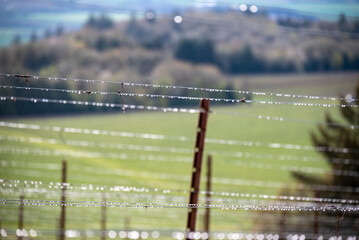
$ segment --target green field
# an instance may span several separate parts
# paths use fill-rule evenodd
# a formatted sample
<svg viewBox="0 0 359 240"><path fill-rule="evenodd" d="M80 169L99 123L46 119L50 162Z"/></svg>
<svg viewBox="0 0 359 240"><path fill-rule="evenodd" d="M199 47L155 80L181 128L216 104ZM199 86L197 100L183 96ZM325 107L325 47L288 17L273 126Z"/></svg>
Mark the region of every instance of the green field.
<svg viewBox="0 0 359 240"><path fill-rule="evenodd" d="M132 112L128 110L125 114L121 112L111 114L1 119L6 122L15 122L65 128L95 129L110 131L153 134L166 136L165 140L131 137L125 137L96 134L84 134L59 131L24 129L1 127L0 156L0 178L6 180L20 180L20 185L27 181L29 185L25 190L25 199L37 199L60 200L60 189L48 188L51 182L57 183L61 181L61 160L66 159L68 166L68 182L76 186L87 185L87 190L70 190L68 200L81 201L101 201L102 191L107 193L107 201L123 202L188 203L188 193L172 191L189 189L195 133L198 115L188 113ZM287 168L294 167L312 167L316 169L329 169L321 155L314 151L250 146L207 143L205 147L205 156L213 154L213 191L258 194L279 194L281 187L294 187L296 184ZM268 143L311 145L309 133L316 129L316 124L284 121L275 121L246 117L210 114L206 139L219 139ZM348 74L253 77L239 77L237 81L250 80L252 89L259 91L335 96L339 93L352 92L357 81L357 72ZM107 230L128 228L138 230L171 230L181 231L185 230L187 209L183 208L125 208L116 207L107 209ZM212 111L268 116L317 121L324 122L324 113L330 112L339 119L338 108L259 104L213 106ZM216 231L229 231L250 232L255 227L252 218L256 211L231 210L212 209L211 230ZM25 229L57 229L60 207L56 206L25 206ZM67 207L67 229L100 229L101 207ZM19 205L0 205L1 227L5 229L17 229ZM1 199L19 199L19 187L6 181L1 193ZM236 204L260 204L251 198L214 195L216 205L229 199ZM123 191L109 191L114 185L148 188L149 192ZM63 141L85 141L87 145L96 142L95 146L82 146L64 144ZM261 99L284 101L304 101L300 99L262 97ZM202 229L202 217L204 210L199 209L198 231ZM187 136L187 141L179 141L174 137ZM295 160L282 159L284 155L299 158ZM37 189L30 181L42 181ZM69 154L70 156L55 155L56 151ZM109 147L111 144L122 144L120 148ZM301 157L310 157L311 161L301 161ZM203 165L202 177L206 172L206 164ZM88 184L92 184L95 190L88 190ZM51 141L39 141L39 139L54 139ZM268 186L280 182L278 187ZM105 188L96 190L96 185ZM203 194L199 202L204 203ZM203 177L201 189L205 186ZM233 156L241 152L243 156ZM6 239L16 239L15 235ZM336 100L328 103L337 104ZM175 149L172 154L169 148ZM162 190L173 190L166 193Z"/></svg>

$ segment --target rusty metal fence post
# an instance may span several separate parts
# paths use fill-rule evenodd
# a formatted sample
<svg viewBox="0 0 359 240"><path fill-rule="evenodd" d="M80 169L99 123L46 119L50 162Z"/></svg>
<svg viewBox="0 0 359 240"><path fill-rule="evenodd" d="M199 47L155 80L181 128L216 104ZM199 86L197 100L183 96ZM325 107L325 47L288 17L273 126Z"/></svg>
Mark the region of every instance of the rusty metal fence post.
<svg viewBox="0 0 359 240"><path fill-rule="evenodd" d="M208 116L209 112L210 100L206 99L202 99L200 103L200 111L196 137L193 166L192 167L192 174L190 192L188 213L186 231L186 240L192 239L189 236L190 233L195 231L196 220L198 199L200 183L200 179L202 162L203 153L205 142L205 136Z"/></svg>
<svg viewBox="0 0 359 240"><path fill-rule="evenodd" d="M208 155L207 162L207 176L206 195L206 204L207 208L205 209L204 222L204 231L208 233L208 238L206 239L209 239L210 223L210 209L209 207L211 203L210 199L211 197L211 184L212 166L212 156L210 155Z"/></svg>
<svg viewBox="0 0 359 240"><path fill-rule="evenodd" d="M62 162L62 183L61 188L62 186L61 193L61 211L59 229L59 240L65 240L65 231L66 223L65 225L66 219L66 191L67 173L67 163L64 159Z"/></svg>

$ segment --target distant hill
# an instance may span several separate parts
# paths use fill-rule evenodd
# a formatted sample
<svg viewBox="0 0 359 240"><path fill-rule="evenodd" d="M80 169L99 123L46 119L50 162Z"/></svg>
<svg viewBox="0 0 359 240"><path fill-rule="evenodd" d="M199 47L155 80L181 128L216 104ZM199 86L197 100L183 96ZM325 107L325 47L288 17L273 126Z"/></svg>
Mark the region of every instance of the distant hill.
<svg viewBox="0 0 359 240"><path fill-rule="evenodd" d="M32 74L47 76L61 76L86 79L99 79L120 82L143 82L168 85L204 86L210 88L220 88L233 89L233 76L248 74L267 74L342 71L350 71L359 70L359 46L355 33L341 32L350 30L354 23L348 21L343 26L336 23L321 21L311 21L286 18L279 22L271 20L266 14L249 14L231 10L219 12L193 11L164 15L148 20L134 16L129 21L116 23L106 15L92 15L81 30L70 33L57 32L41 39L34 37L31 42L26 44L16 43L0 50L0 72ZM173 94L186 96L187 92L181 90L153 89L153 94ZM56 88L69 88L69 82L45 82L38 85ZM111 96L103 95L90 96L90 100L103 101L112 101ZM164 106L180 104L168 99L166 100L152 100L157 104ZM58 112L76 111L75 107L51 109ZM67 98L76 100L81 97L77 94L66 94ZM105 88L99 84L100 91L116 91L120 89ZM231 98L230 94L216 93L216 97ZM173 21L176 14L182 19L179 24ZM70 87L85 90L81 84L75 84ZM142 104L144 99L138 98L133 103ZM9 95L14 93L13 89L8 91ZM19 84L25 83L18 79Z"/></svg>
<svg viewBox="0 0 359 240"><path fill-rule="evenodd" d="M238 1L217 1L213 2L203 1L184 0L180 1L171 0L163 1L153 0L149 1L139 0L108 0L104 1L82 0L63 0L51 1L35 0L30 2L17 0L18 1L2 1L0 9L0 47L5 46L11 43L16 35L20 35L23 42L27 42L30 38L33 32L40 36L44 36L49 32L54 32L60 26L66 31L71 31L78 30L84 23L87 17L91 13L106 13L112 16L118 20L128 19L131 14L135 13L138 17L143 16L146 11L151 9L155 11L160 15L173 13L175 11L181 11L194 10L198 11L219 8L226 11L238 5ZM277 18L284 16L294 17L298 16L313 19L337 21L339 13L343 13L350 17L359 17L359 6L358 1L333 1L329 0L315 1L293 1L289 0L267 1L259 0L255 1L251 0L245 0L240 3L245 3L249 5L256 4L259 8L259 13L264 12L268 13Z"/></svg>

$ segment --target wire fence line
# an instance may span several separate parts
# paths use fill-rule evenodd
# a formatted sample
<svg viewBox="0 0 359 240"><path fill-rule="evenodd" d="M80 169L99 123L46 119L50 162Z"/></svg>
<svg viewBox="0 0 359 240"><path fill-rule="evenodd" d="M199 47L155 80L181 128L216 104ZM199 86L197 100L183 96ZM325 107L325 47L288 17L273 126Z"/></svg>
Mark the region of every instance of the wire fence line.
<svg viewBox="0 0 359 240"><path fill-rule="evenodd" d="M129 159L129 158L146 161L159 161L182 162L192 162L192 157L177 156L159 155L160 154L152 155L147 154L145 155L130 155L126 153L114 153L106 152L106 154L94 151L66 150L53 150L31 147L21 147L0 146L0 150L2 153L23 154L33 154L41 156L63 156L68 157L72 156L77 157L106 157L124 159ZM138 151L161 152L184 154L192 154L194 149L174 147L161 147L149 145L119 144L115 143L71 140L46 139L37 137L11 136L0 135L0 140L4 141L15 142L40 143L55 144L63 144L71 146L77 146L85 148L92 148L92 147L116 149L121 150ZM306 156L276 154L265 154L249 152L235 151L211 150L205 152L211 155L234 159L248 159L252 160L256 159L267 160L274 160L296 162L316 162L324 160L321 158ZM342 158L330 158L326 160L334 164L353 165L357 165L359 164L357 159Z"/></svg>
<svg viewBox="0 0 359 240"><path fill-rule="evenodd" d="M66 237L71 238L86 237L90 238L95 237L106 236L110 238L133 239L148 239L146 238L154 239L161 238L172 239L176 239L180 240L186 237L190 239L201 239L205 240L211 237L211 238L220 240L227 239L234 240L243 239L264 240L262 239L271 240L279 240L283 233L279 230L273 233L259 232L219 231L201 232L203 231L190 232L186 234L177 229L145 229L137 228L129 230L124 228L111 228L105 231L98 229L80 229L72 228L65 231ZM42 229L32 228L20 229L2 228L0 234L4 237L10 236L27 237L50 236L59 236L60 234L58 230L50 229ZM294 232L288 232L284 235L288 240L303 239L313 239L317 237L324 240L324 236L331 240L337 239L350 240L354 240L356 239L355 235L346 234L344 233L340 235L335 235L323 232L317 236L315 234L308 232L303 233L302 231L297 232L293 231Z"/></svg>
<svg viewBox="0 0 359 240"><path fill-rule="evenodd" d="M169 180L179 182L187 182L191 180L188 176L174 173L159 173L144 171L138 171L115 169L103 169L101 173L108 175L108 176L112 175L121 176L134 177L142 179L146 179ZM252 188L273 189L283 189L283 182L273 181L265 181L255 180L236 178L213 177L212 182L215 184L222 185L239 186ZM298 184L295 188L287 186L286 189L295 191L296 190L303 190L323 192L337 192L355 194L359 193L359 188L355 187L335 185L315 184ZM39 179L39 173L43 172L42 168L38 170L23 169L23 171L16 168L11 172L25 176L30 176ZM74 168L74 170L81 170L82 172L94 174L99 172L95 169L90 167L82 167L81 169ZM72 178L76 181L76 176ZM78 178L79 181L84 179Z"/></svg>
<svg viewBox="0 0 359 240"><path fill-rule="evenodd" d="M193 153L193 149L176 147L166 147L150 145L123 144L119 143L99 142L95 141L75 140L64 139L64 140L45 138L36 137L14 136L10 136L0 135L0 140L12 142L42 143L54 145L65 145L82 147L87 148L91 148L95 147L99 148L124 150L137 151L162 152L170 153L191 154ZM15 148L7 150L6 148L3 148L3 151L7 151L16 152L17 150L26 152L27 151L31 152L31 149L25 149ZM67 149L62 150L60 149L58 153L61 155L61 153L66 154L66 151L72 151ZM42 149L34 149L33 147L34 151L32 152L39 152L43 151L45 153L46 150Z"/></svg>
<svg viewBox="0 0 359 240"><path fill-rule="evenodd" d="M109 158L119 160L132 161L138 159L144 161L176 162L187 163L192 162L187 158L167 158L163 156L159 157L152 156L147 158L140 156L131 157L126 154L121 154L110 152L103 153L90 151L59 151L54 153L40 149L21 149L17 148L13 149L5 149L0 147L0 152L5 153L9 153L19 155L24 155L31 154L39 156L66 156L71 157L94 158ZM347 170L336 170L328 171L328 169L324 168L308 166L299 166L295 165L279 164L258 163L239 161L231 162L222 160L217 163L228 165L258 169L271 172L275 171L294 172L308 173L317 175L321 175L326 173L329 175L351 177L355 178L359 176L359 172ZM3 166L12 167L10 166L19 167L34 168L38 164L28 161L25 163L12 160L8 160L0 159ZM50 167L42 163L37 167L44 168L55 169L52 163ZM56 169L60 169L60 164ZM6 163L9 161L12 163Z"/></svg>
<svg viewBox="0 0 359 240"><path fill-rule="evenodd" d="M275 116L257 115L233 112L217 111L212 111L209 113L212 113L218 115L224 115L236 117L243 117L254 118L260 120L266 120L284 122L292 122L304 124L311 124L327 126L345 127L346 128L355 129L359 128L359 125L344 124L340 123L330 122L323 122L311 120L301 119L296 119L281 117Z"/></svg>
<svg viewBox="0 0 359 240"><path fill-rule="evenodd" d="M16 205L20 204L34 206L103 207L132 208L182 208L189 209L205 208L227 210L281 211L318 212L359 212L359 206L348 205L359 203L352 199L346 199L340 202L336 199L326 198L308 198L291 196L246 194L245 198L268 200L266 199L289 201L293 204L282 204L274 203L270 205L254 204L233 204L234 200L227 200L231 204L197 204L153 202L117 202L81 201L35 200L0 199L0 204L7 205ZM92 129L70 128L45 126L33 124L26 124L1 121L0 127L74 133L100 135L160 140L173 140L185 142L195 141L194 139L184 136L169 136L157 134L121 132ZM154 106L133 105L112 103L90 102L40 98L29 98L9 96L2 96L0 100L23 101L51 103L73 104L111 107L138 109L153 110L167 112L178 112L199 113L203 110L180 108L165 108ZM359 149L341 148L330 148L319 146L311 146L281 143L268 143L222 139L209 139L205 142L212 144L231 145L251 147L266 147L276 149L306 150L347 153L359 152ZM90 95L93 94L135 97L164 98L186 100L200 100L203 98L197 97L129 93L120 91L116 92L104 92L77 90L27 87L9 86L1 85L0 88L4 88L34 91L51 91ZM275 104L284 104L300 106L345 107L359 107L358 105L285 102L249 100L241 99L207 98L212 101L225 102ZM254 187L278 187L280 183L224 178L213 178L213 183L240 185ZM104 174L115 174L140 177L152 177L160 179L179 179L189 181L185 176L166 174L154 174L143 172L139 174L129 171L106 170ZM309 172L318 174L318 168L286 166L279 168L267 164L235 163L239 166L245 166L254 168ZM335 191L355 193L359 192L358 188L343 186L330 186L315 184L310 184L302 188L320 191ZM269 96L328 100L346 100L350 103L359 99L335 98L297 95L281 96L284 94L249 92L245 94ZM166 151L170 150L177 154L181 151L176 148L157 148L149 146L121 145L123 149L158 151ZM359 173L352 171L332 171L332 175L358 177ZM290 119L266 116L252 116L261 119L280 121L291 121ZM235 197L244 196L222 191L222 196ZM336 124L332 126L347 127L354 129L359 127L355 125ZM0 148L4 151L23 152L18 148ZM19 75L14 78L31 78L37 79L41 77ZM198 90L210 92L217 89L190 89L186 87L181 87L190 90ZM82 142L79 146L95 147L89 142ZM120 83L121 88L125 86L139 86L131 83ZM32 143L41 143L45 140L33 138ZM88 152L88 156L104 156L100 154ZM162 85L144 86L147 84L138 87L167 87ZM71 186L60 185L58 189L64 189ZM226 200L213 198L216 203ZM230 115L230 113L218 113L213 111L212 114L225 114ZM321 124L315 121L305 121L310 123ZM191 153L191 150L182 151L181 153ZM117 158L122 155L108 154ZM10 161L2 159L1 164ZM86 167L85 171L95 171ZM89 83L96 80L83 80ZM52 143L58 144L58 141L51 140ZM304 123L305 120L293 120ZM319 173L325 173L321 168ZM301 204L294 204L296 200ZM43 164L44 169L49 167ZM70 141L63 140L65 144ZM41 149L37 153L42 154ZM172 86L173 88L182 86ZM240 116L235 114L231 116ZM53 154L48 152L46 154Z"/></svg>
<svg viewBox="0 0 359 240"><path fill-rule="evenodd" d="M293 167L287 166L281 167L273 165L273 166L268 164L266 165L252 166L252 164L238 164L238 163L234 166L243 166L251 168L256 168L263 169L266 171L273 171L273 170L290 172L295 171L295 172L321 174L326 172L322 169L306 167L299 167L295 166ZM0 161L2 166L5 167L12 168L10 167L18 168L22 167L28 169L38 169L59 170L61 165L52 164L54 163L48 164L43 163L39 164L30 162L25 163L12 160L1 159ZM358 172L352 171L339 171L330 173L330 175L350 177L354 178L358 177ZM94 168L86 168L82 170L96 172ZM81 169L73 166L72 170L81 170Z"/></svg>
<svg viewBox="0 0 359 240"><path fill-rule="evenodd" d="M116 192L100 191L94 191L72 190L66 188L66 192L65 196L70 199L76 199L76 201L96 201L103 196L106 196L106 202L110 202L114 201L119 202L127 202L129 201L139 203L148 203L146 202L162 204L187 204L187 194L181 193L167 194L159 192L154 193L148 192L143 193L133 192L125 192L120 195ZM309 206L327 206L330 202L330 206L347 208L356 206L355 204L333 202L309 201L305 201L284 199L284 195L282 199L265 199L257 197L249 198L251 197L219 197L213 196L209 198L211 204L218 205L251 205L270 206L274 205L279 206L300 206L304 205ZM17 198L21 194L26 195L26 199L34 200L38 200L38 199L51 201L51 200L59 198L60 194L59 188L52 188L48 189L44 188L20 188L16 189L12 188L5 188L0 191L4 198ZM198 202L204 202L209 199L205 196L201 195Z"/></svg>
<svg viewBox="0 0 359 240"><path fill-rule="evenodd" d="M170 162L176 162L187 163L191 162L191 158L183 156L175 156L147 154L134 154L111 152L105 152L74 150L50 150L41 148L31 147L26 147L22 148L18 147L0 146L0 152L4 154L25 155L33 155L47 157L59 157L82 158L110 158L119 160L130 161L140 160L141 161L147 161ZM123 148L124 149L137 152L143 150L140 150L142 146L138 144L138 147L129 149ZM149 150L152 151L161 151L159 150ZM144 151L146 151L146 147Z"/></svg>
<svg viewBox="0 0 359 240"><path fill-rule="evenodd" d="M70 100L58 99L36 98L32 98L12 96L0 96L0 101L14 101L12 102L21 101L37 103L54 103L61 104L80 105L100 107L116 108L120 108L123 110L137 110L158 111L170 113L196 113L203 112L199 109L178 107L170 107L152 106L129 104L124 104L104 102L82 101ZM267 120L281 122L291 122L307 124L326 125L330 126L343 127L353 129L359 128L359 125L327 122L323 122L311 120L299 119L294 119L276 116L256 115L242 113L210 110L209 114L222 115L236 117L243 117L254 118L260 120Z"/></svg>
<svg viewBox="0 0 359 240"><path fill-rule="evenodd" d="M144 139L159 140L171 140L185 142L194 142L193 138L185 136L171 136L159 134L140 133L128 132L113 131L94 129L89 129L66 127L54 126L50 126L34 124L15 123L15 122L0 121L0 127L12 128L50 131L68 133L99 135L119 137L138 138ZM359 149L355 149L339 147L312 146L308 145L303 145L287 143L269 143L249 141L245 141L225 139L206 138L205 142L210 144L227 145L231 145L251 147L263 147L275 149L300 150L312 151L327 152L337 152L344 153L359 152Z"/></svg>
<svg viewBox="0 0 359 240"><path fill-rule="evenodd" d="M252 103L276 105L289 105L294 106L317 107L350 107L359 108L359 105L351 104L337 104L315 103L290 102L259 100L233 99L224 98L202 97L185 96L177 95L164 95L145 93L131 93L118 91L116 92L107 92L103 91L101 92L97 91L75 90L62 89L44 88L22 87L12 86L8 86L0 85L1 88L12 88L26 90L32 90L49 91L69 93L83 94L108 95L112 95L132 97L146 97L150 98L171 99L182 100L199 101L203 99L207 99L214 102L233 103ZM22 101L26 101L49 103L56 103L54 100L45 98L26 98L13 96L7 97L3 95L1 100L14 100L18 99ZM66 100L62 100L63 102L57 102L57 103L85 105L82 101ZM95 106L104 106L104 103L97 102L98 105L92 105ZM111 103L105 103L105 106L109 104L110 107L114 107L117 105L111 105Z"/></svg>
<svg viewBox="0 0 359 240"><path fill-rule="evenodd" d="M105 185L82 183L73 183L51 182L28 180L0 179L0 184L2 184L3 189L13 188L26 189L28 188L33 189L48 189L57 190L65 188L70 191L74 190L78 191L93 192L106 192L141 193L170 194L188 194L191 190L184 189L164 188L166 189L156 188L151 188L144 186L109 185ZM350 204L359 204L359 200L353 199L341 199L321 197L314 197L290 195L281 195L261 194L237 192L219 191L209 191L201 190L198 192L202 195L208 194L212 196L218 196L231 199L236 198L257 198L271 201L274 200L281 200L297 202L312 202L327 203Z"/></svg>
<svg viewBox="0 0 359 240"><path fill-rule="evenodd" d="M152 88L178 89L183 89L188 90L208 92L230 93L249 94L261 96L270 96L300 99L301 98L305 99L318 100L329 100L333 101L340 100L344 100L350 102L359 101L359 99L353 98L348 98L329 96L316 96L300 94L280 93L264 92L241 90L221 89L211 88L191 87L185 86L163 85L143 83L137 83L114 81L93 80L89 79L68 78L45 76L35 76L20 74L0 73L0 76L6 77L17 78L25 78L23 77L34 79L42 79L56 81L69 81L91 83L111 84L115 84L119 85L119 90L122 94L122 87L125 86L143 87ZM32 87L9 86L2 85L2 87L21 89L31 88ZM91 90L68 90L74 93L87 93ZM34 88L33 90L38 89L36 90L49 91L44 88ZM62 91L66 89L57 89L53 91ZM113 94L119 94L117 92Z"/></svg>
<svg viewBox="0 0 359 240"><path fill-rule="evenodd" d="M198 204L176 203L162 203L146 202L148 203L140 202L111 202L89 201L72 201L50 200L37 200L25 199L21 200L17 199L0 199L0 204L19 204L41 206L60 206L62 205L78 207L103 207L101 206L109 207L150 208L212 208L226 210L245 210L268 211L319 211L346 212L344 211L353 212L359 212L359 207L355 206L338 206L325 204L321 205L315 204L315 206L307 205L303 206L287 205L269 205L265 206L259 205L248 205L226 204Z"/></svg>
<svg viewBox="0 0 359 240"><path fill-rule="evenodd" d="M79 105L99 107L115 108L119 108L123 110L129 109L134 110L143 110L156 111L169 112L192 113L197 113L201 111L197 109L170 107L147 106L143 105L123 104L104 102L84 101L68 100L58 99L36 98L19 97L13 96L0 96L0 101L6 101L6 100L15 102L18 101L22 101L36 103L55 103L60 104Z"/></svg>
<svg viewBox="0 0 359 240"><path fill-rule="evenodd" d="M67 140L61 141L57 139L47 139L36 137L10 136L0 135L0 140L15 142L43 143L52 144L63 144L73 146L78 146L87 148L92 147L106 148L124 150L139 151L162 152L186 154L192 154L193 150L188 148L170 147L161 147L150 145L144 145L124 144L101 142L97 142L80 140ZM254 158L274 160L291 161L296 161L309 162L323 160L318 158L306 156L286 155L258 154L256 153L236 151L211 150L206 153L213 155L216 155L235 158ZM30 152L38 153L42 152L47 155L46 150L40 149L17 148L17 147L10 148L3 146L2 151L32 153ZM346 165L355 164L356 159L334 158L329 160L330 162L337 163L341 163ZM66 150L59 150L57 155L66 154ZM188 162L188 158L181 158L183 162ZM164 157L162 154L160 158ZM50 154L55 152L51 152Z"/></svg>
<svg viewBox="0 0 359 240"><path fill-rule="evenodd" d="M287 221L287 225L295 225L299 224L294 221L301 221L308 224L298 225L301 226L313 226L313 222L316 220L310 217L314 212L306 212L299 215L295 214L288 216ZM169 213L158 208L153 208L151 212L152 214L147 216L152 219L156 219L157 221L165 216L167 220L168 219L173 219L177 218L175 213L179 213L184 211L181 209L171 209L171 212ZM38 214L44 219L52 220L52 221L56 220L56 217L50 217L46 216L45 212L49 211L53 207L45 207L39 208L34 207L27 208L27 211L34 215ZM277 212L270 212L261 212L260 218L254 217L256 221L264 221L262 222L277 220ZM238 217L238 212L234 211L224 211L218 210L213 212L212 210L211 215L217 218L228 217L226 216L234 217ZM333 223L337 220L334 218L329 216L321 215L319 222L322 223ZM71 221L85 221L92 220L85 217L82 217L77 214L71 215ZM14 205L6 205L6 212L11 214L16 211L18 211L18 206ZM94 208L87 208L87 213L94 214L98 213L98 209ZM109 219L114 220L119 218L118 216L111 215L106 217ZM75 213L82 210L80 208L74 208L71 210ZM141 221L138 223L146 223L146 221ZM136 222L138 221L136 218ZM274 229L271 230L274 231Z"/></svg>
<svg viewBox="0 0 359 240"><path fill-rule="evenodd" d="M10 148L1 148L0 153L9 153L19 155L31 155L51 157L61 157L65 156L69 157L86 158L107 158L126 161L133 161L137 160L144 161L173 162L187 163L191 162L191 158L179 157L174 157L151 155L150 156L144 155L135 156L126 154L109 153L103 154L105 153L82 151L56 151L52 152L41 149L34 149L26 148L28 149ZM340 170L329 172L324 168L315 167L277 164L248 163L240 161L230 162L221 160L217 163L228 165L232 165L240 167L245 167L264 170L267 171L275 171L296 172L309 173L319 175L327 173L329 175L352 177L358 177L359 173L355 171L344 170ZM11 163L6 163L7 160L2 159L1 161L3 166L8 166L34 168L38 165L36 163L30 164L30 161L25 162L17 162L11 159ZM56 167L52 164L50 169L60 169L60 166ZM39 166L45 167L42 162Z"/></svg>

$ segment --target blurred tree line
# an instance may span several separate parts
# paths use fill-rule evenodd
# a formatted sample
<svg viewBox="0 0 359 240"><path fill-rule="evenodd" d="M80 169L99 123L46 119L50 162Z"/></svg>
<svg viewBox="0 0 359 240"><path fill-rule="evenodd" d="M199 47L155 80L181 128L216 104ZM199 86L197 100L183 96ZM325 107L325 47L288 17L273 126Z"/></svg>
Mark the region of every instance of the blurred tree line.
<svg viewBox="0 0 359 240"><path fill-rule="evenodd" d="M305 35L305 41L301 41L303 36L293 34L289 37L269 24L265 16L241 15L230 13L202 13L204 17L218 19L218 26L215 27L194 21L184 21L180 24L165 18L157 18L154 12L148 12L144 21L133 14L128 22L116 23L108 16L104 14L97 15L91 14L81 31L65 34L60 26L53 35L48 30L43 38L39 38L34 31L31 42L23 44L17 35L13 45L0 49L0 72L16 73L89 79L99 79L120 82L136 82L214 88L233 89L233 84L229 79L228 75L247 74L304 72L359 70L359 47L355 39L347 38L318 37ZM180 101L151 99L131 98L131 104L161 104L162 106L189 105L194 104ZM188 95L197 94L180 90L135 88L130 90L139 93L149 92L161 94ZM239 21L263 21L262 25L241 28L230 26L225 22L219 21L227 17ZM17 103L15 110L2 106L0 114L20 114L28 112ZM60 88L87 90L88 85L80 83L63 82ZM95 101L121 101L106 95L90 96L86 98ZM50 112L66 112L78 109L74 106L49 108ZM90 87L103 91L118 91L114 85L98 85ZM61 95L57 97L80 100L85 96L76 94ZM43 81L41 87L59 87L59 82ZM232 98L232 94L214 93L206 97ZM345 19L344 23L336 23L351 27L353 23ZM32 80L30 86L41 86L38 80ZM12 84L19 84L19 79L12 79ZM47 111L34 108L33 113ZM194 13L182 13L183 19L188 15ZM8 79L2 78L2 83L7 84ZM269 32L265 30L268 26L274 29ZM16 96L19 92L11 91ZM47 94L49 98L56 96ZM3 90L4 95L9 90ZM176 11L173 15L180 14Z"/></svg>
<svg viewBox="0 0 359 240"><path fill-rule="evenodd" d="M246 45L241 49L228 52L222 52L216 50L214 42L208 39L181 39L178 44L175 50L175 54L176 58L194 63L206 63L215 65L222 71L227 74L270 73L279 73L296 72L297 70L293 62L280 62L272 60L268 61L261 58L254 53L250 45Z"/></svg>

